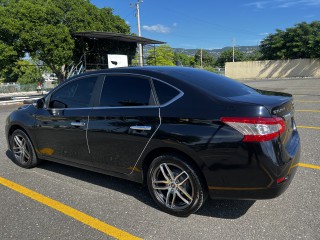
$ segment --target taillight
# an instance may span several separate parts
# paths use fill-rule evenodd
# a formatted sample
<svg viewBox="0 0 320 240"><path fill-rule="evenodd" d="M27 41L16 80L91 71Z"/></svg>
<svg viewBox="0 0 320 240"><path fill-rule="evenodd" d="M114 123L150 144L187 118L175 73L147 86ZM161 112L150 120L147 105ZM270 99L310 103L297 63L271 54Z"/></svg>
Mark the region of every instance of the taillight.
<svg viewBox="0 0 320 240"><path fill-rule="evenodd" d="M279 117L269 117L271 118L255 117L252 118L248 117L221 117L221 121L235 129L244 135L243 141L248 142L259 142L268 141L273 139L281 135L285 130L285 123L283 119Z"/></svg>

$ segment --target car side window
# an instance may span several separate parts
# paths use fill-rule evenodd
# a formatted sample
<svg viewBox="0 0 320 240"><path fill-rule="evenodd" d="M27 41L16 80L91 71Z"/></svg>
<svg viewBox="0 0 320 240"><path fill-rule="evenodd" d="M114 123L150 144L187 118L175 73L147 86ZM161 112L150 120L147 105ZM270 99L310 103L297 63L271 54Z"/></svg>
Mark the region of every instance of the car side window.
<svg viewBox="0 0 320 240"><path fill-rule="evenodd" d="M78 108L89 107L93 92L97 79L97 77L88 77L86 78L82 78L71 82L67 84L52 94L49 104L49 108Z"/></svg>
<svg viewBox="0 0 320 240"><path fill-rule="evenodd" d="M107 76L105 80L103 88L101 93L100 106L114 107L135 106L149 106L156 105L155 102L149 79L134 76L122 75L117 76Z"/></svg>
<svg viewBox="0 0 320 240"><path fill-rule="evenodd" d="M178 90L171 86L160 81L154 80L153 81L153 82L157 95L160 105L162 105L170 101L178 95L179 95L180 92Z"/></svg>

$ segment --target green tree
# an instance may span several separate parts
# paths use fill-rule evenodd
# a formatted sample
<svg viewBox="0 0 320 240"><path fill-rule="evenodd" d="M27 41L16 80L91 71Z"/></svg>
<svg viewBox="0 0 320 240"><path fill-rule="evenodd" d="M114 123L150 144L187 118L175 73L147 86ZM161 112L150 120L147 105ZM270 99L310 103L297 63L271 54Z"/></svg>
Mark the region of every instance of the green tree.
<svg viewBox="0 0 320 240"><path fill-rule="evenodd" d="M310 58L320 58L320 21L315 21L309 24L305 22L300 23L291 28L288 28L284 31L277 29L276 33L268 35L260 44L260 50L262 54L262 58L270 60L287 59Z"/></svg>
<svg viewBox="0 0 320 240"><path fill-rule="evenodd" d="M261 60L262 56L261 52L260 51L255 49L256 50L254 50L245 57L245 60L250 61L256 61Z"/></svg>
<svg viewBox="0 0 320 240"><path fill-rule="evenodd" d="M87 0L0 0L0 50L3 48L9 48L5 53L0 52L0 68L5 68L7 63L16 62L28 52L33 59L40 60L50 67L52 71L56 74L60 81L66 77L66 65L70 64L75 50L75 41L70 34L77 31L102 31L128 33L130 32L129 26L118 16L113 15L112 9L108 8L99 9Z"/></svg>
<svg viewBox="0 0 320 240"><path fill-rule="evenodd" d="M176 53L175 51L174 56L174 63L180 62L182 65L183 66L194 66L195 64L194 58L193 56L189 56L183 53Z"/></svg>
<svg viewBox="0 0 320 240"><path fill-rule="evenodd" d="M209 67L213 67L215 65L215 61L214 57L207 52L208 51L202 50L202 65L204 68ZM197 66L201 66L201 50L198 50L195 55L194 58L196 67Z"/></svg>
<svg viewBox="0 0 320 240"><path fill-rule="evenodd" d="M32 61L26 60L19 60L12 69L11 75L11 79L17 79L17 82L21 84L26 84L37 83L43 80L42 77L41 69L37 66Z"/></svg>
<svg viewBox="0 0 320 240"><path fill-rule="evenodd" d="M8 45L0 41L0 76L4 78L6 78L6 76L10 70L10 67L14 65L17 60L19 55L12 46L8 46Z"/></svg>
<svg viewBox="0 0 320 240"><path fill-rule="evenodd" d="M232 62L233 60L233 49L231 48L221 53L216 62L216 66L220 67L224 67L226 62ZM245 60L245 54L242 52L236 49L235 48L234 55L234 61L237 62Z"/></svg>
<svg viewBox="0 0 320 240"><path fill-rule="evenodd" d="M168 45L162 45L160 46L155 48L155 51L154 49L150 49L148 53L147 63L148 65L165 66L173 66L175 65L174 60L174 53L172 48Z"/></svg>

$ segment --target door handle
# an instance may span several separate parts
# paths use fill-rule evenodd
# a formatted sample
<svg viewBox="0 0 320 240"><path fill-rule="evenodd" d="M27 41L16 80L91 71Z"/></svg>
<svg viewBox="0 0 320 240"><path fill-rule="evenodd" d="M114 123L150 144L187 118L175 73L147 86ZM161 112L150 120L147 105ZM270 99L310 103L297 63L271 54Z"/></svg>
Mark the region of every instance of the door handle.
<svg viewBox="0 0 320 240"><path fill-rule="evenodd" d="M81 127L85 126L85 123L83 122L71 122L71 125L77 127Z"/></svg>
<svg viewBox="0 0 320 240"><path fill-rule="evenodd" d="M149 131L153 128L150 126L132 126L129 128L133 130L144 131Z"/></svg>

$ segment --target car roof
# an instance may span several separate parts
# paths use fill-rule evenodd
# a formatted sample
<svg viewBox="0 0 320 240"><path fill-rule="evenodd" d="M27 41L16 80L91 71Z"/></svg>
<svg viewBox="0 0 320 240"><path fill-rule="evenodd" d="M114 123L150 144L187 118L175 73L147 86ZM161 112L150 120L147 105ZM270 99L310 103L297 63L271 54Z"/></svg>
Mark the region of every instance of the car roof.
<svg viewBox="0 0 320 240"><path fill-rule="evenodd" d="M192 71L192 70L196 70L196 69L188 67L180 67L170 66L172 67L166 66L144 66L142 67L136 66L132 67L124 67L108 69L99 70L95 71L91 71L72 77L72 79L75 78L82 76L96 74L101 74L106 73L104 74L113 73L142 73L142 72L146 74L149 73L149 74L156 73L161 73L166 75L170 75L170 73L177 71L184 71L188 69Z"/></svg>
<svg viewBox="0 0 320 240"><path fill-rule="evenodd" d="M70 78L70 80L76 78L83 76L95 74L125 73L132 74L139 74L157 78L168 83L173 84L178 82L181 84L191 87L209 95L216 97L230 97L249 94L254 92L253 89L241 83L223 76L201 69L193 68L189 67L167 66L146 66L142 67L128 67L108 69L98 71L94 71L86 73Z"/></svg>

